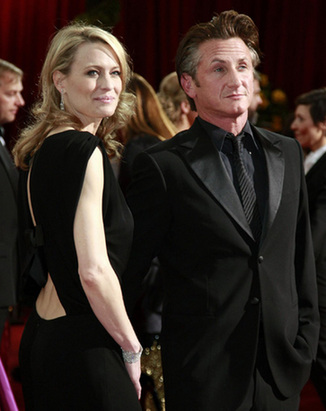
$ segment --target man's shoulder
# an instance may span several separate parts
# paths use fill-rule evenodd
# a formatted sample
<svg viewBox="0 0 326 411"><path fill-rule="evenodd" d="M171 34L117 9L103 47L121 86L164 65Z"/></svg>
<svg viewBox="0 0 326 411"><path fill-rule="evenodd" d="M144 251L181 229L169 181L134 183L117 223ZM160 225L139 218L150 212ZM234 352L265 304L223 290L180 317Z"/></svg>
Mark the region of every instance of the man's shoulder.
<svg viewBox="0 0 326 411"><path fill-rule="evenodd" d="M150 148L145 152L152 154L160 153L169 151L174 150L181 146L186 145L192 145L194 140L198 137L198 130L194 124L192 127L186 130L179 132L175 136L168 140L163 141Z"/></svg>
<svg viewBox="0 0 326 411"><path fill-rule="evenodd" d="M280 142L285 144L285 146L290 145L290 146L294 145L299 146L299 144L297 140L293 137L287 136L264 128L258 127L251 125L251 127L254 133L255 134L268 140L272 143L275 143Z"/></svg>

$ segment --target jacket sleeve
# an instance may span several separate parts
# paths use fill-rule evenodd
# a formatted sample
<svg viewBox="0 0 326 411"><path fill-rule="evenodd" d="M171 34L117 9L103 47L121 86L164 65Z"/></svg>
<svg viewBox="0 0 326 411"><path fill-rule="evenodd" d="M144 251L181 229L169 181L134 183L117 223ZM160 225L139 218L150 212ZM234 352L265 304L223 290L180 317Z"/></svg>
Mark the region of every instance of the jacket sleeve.
<svg viewBox="0 0 326 411"><path fill-rule="evenodd" d="M129 313L131 313L140 294L142 280L147 273L154 257L159 256L161 250L164 245L165 238L170 224L170 217L168 201L167 190L163 174L157 163L151 155L147 153L142 153L137 156L133 166L133 171L132 182L127 193L127 201L134 218L134 233L132 249L128 265L123 277L123 289L126 306Z"/></svg>
<svg viewBox="0 0 326 411"><path fill-rule="evenodd" d="M295 266L296 272L296 280L298 296L299 312L299 324L298 339L303 338L309 345L314 358L316 355L319 330L319 316L317 302L316 276L313 249L312 244L310 220L308 206L308 200L306 184L303 168L301 166L301 194L297 225L296 238ZM303 165L302 152L300 148L301 158Z"/></svg>

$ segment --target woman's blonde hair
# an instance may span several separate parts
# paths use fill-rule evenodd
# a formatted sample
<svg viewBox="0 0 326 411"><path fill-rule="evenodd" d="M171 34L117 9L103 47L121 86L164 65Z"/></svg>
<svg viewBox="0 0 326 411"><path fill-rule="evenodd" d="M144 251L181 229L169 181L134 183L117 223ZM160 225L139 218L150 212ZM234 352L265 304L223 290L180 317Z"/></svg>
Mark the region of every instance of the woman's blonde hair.
<svg viewBox="0 0 326 411"><path fill-rule="evenodd" d="M124 144L134 136L142 134L149 134L155 136L161 140L169 139L177 132L173 124L169 119L164 110L153 88L141 75L134 73L131 79L127 90L131 92L136 96L136 103L135 112L123 132L124 136Z"/></svg>
<svg viewBox="0 0 326 411"><path fill-rule="evenodd" d="M58 70L65 75L69 74L74 59L79 46L85 43L95 43L100 42L108 45L115 55L120 66L122 83L122 90L115 113L111 117L103 119L97 131L97 136L103 140L109 155L116 155L121 144L114 139L114 131L123 126L129 119L133 112L134 104L134 96L126 91L126 87L130 79L131 73L129 57L123 46L115 36L108 32L95 26L78 23L73 23L58 31L52 40L41 72L40 83L40 99L32 109L33 120L32 124L23 130L19 139L16 143L13 152L16 165L24 169L28 168L27 157L32 157L39 148L50 131L60 126L72 127L78 130L82 129L82 123L78 118L60 109L60 93L55 86L53 79L54 72Z"/></svg>
<svg viewBox="0 0 326 411"><path fill-rule="evenodd" d="M187 101L187 96L182 88L179 83L178 77L176 72L174 71L165 76L162 80L159 87L158 97L163 108L171 121L177 126L180 121L180 118L182 114L181 105L182 101Z"/></svg>

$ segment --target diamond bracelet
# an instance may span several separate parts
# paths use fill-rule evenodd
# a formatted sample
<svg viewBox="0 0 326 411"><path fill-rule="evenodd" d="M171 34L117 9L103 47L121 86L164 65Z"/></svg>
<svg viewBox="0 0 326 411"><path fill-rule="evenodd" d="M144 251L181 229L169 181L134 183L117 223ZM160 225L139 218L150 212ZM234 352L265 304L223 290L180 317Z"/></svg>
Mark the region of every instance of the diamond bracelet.
<svg viewBox="0 0 326 411"><path fill-rule="evenodd" d="M140 346L140 350L136 353L135 352L127 351L123 350L122 347L121 347L123 359L125 363L134 363L140 360L143 350L142 346Z"/></svg>

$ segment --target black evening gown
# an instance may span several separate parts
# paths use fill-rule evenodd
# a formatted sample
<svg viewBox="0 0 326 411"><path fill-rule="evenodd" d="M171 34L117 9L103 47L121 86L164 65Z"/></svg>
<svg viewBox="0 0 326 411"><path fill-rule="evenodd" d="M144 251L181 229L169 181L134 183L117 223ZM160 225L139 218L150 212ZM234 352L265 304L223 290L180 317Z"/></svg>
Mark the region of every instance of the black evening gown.
<svg viewBox="0 0 326 411"><path fill-rule="evenodd" d="M95 148L99 147L103 154L104 178L103 205L103 218L109 259L119 279L126 265L132 241L133 221L113 173L110 163L101 140L90 133L70 130L47 137L33 159L30 186L32 205L37 225L42 228L44 243L43 248L45 264L67 315L51 320L43 320L34 309L29 318L22 337L19 355L26 411L88 411L92 410L101 411L140 411L140 407L136 392L123 363L121 356L121 350L94 315L82 287L78 273L78 265L73 235L74 218L84 179L87 163Z"/></svg>

